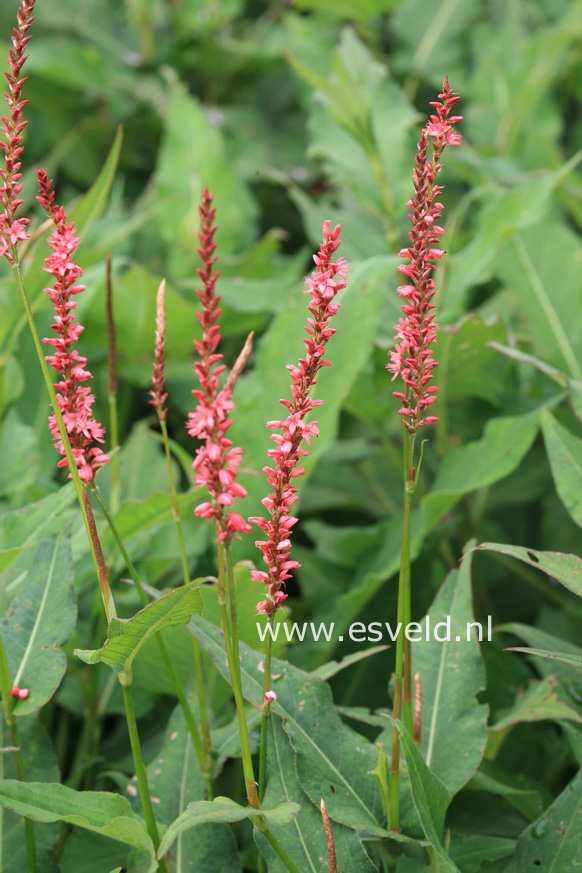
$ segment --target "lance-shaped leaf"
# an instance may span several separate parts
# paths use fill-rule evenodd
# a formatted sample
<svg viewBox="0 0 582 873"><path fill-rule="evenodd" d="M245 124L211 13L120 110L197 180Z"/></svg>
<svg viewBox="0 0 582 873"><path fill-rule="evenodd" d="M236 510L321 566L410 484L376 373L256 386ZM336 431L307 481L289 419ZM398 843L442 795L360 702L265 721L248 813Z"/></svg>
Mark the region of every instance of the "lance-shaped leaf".
<svg viewBox="0 0 582 873"><path fill-rule="evenodd" d="M22 782L15 780L1 780L0 785L0 805L14 812L40 822L50 822L61 821L90 830L141 850L151 859L147 873L152 873L156 868L153 844L146 830L144 822L133 812L127 799L118 795L105 792L79 792L57 783Z"/></svg>
<svg viewBox="0 0 582 873"><path fill-rule="evenodd" d="M186 830L201 824L214 823L230 823L257 817L257 810L250 807L244 807L227 797L218 796L211 801L196 801L188 805L187 809L173 822L169 826L160 844L159 851L160 859L167 853L178 836ZM299 804L292 802L285 802L271 809L261 808L260 815L271 826L288 825L298 813L300 809Z"/></svg>
<svg viewBox="0 0 582 873"><path fill-rule="evenodd" d="M485 672L474 627L468 642L468 627L473 621L471 586L471 555L467 554L458 570L451 573L437 594L426 619L431 630L430 638L421 640L411 645L413 674L419 671L422 691L422 747L427 765L432 773L439 777L453 796L473 775L483 756L486 744L488 707L477 702L477 695L485 686ZM443 642L435 640L435 627L440 622L444 622L439 634ZM463 754L459 756L458 749L463 748Z"/></svg>
<svg viewBox="0 0 582 873"><path fill-rule="evenodd" d="M330 818L351 828L364 830L371 834L401 842L417 843L409 837L390 833L381 825L382 807L377 781L369 774L376 764L377 751L373 744L344 725L333 703L329 685L286 662L272 659L273 688L278 695L270 710L284 719L284 728L295 751L295 764L300 784L315 805L324 799ZM260 706L263 696L263 655L240 644L243 694L253 705ZM221 630L204 620L195 616L188 627L212 658L223 677L229 682L229 673Z"/></svg>
<svg viewBox="0 0 582 873"><path fill-rule="evenodd" d="M514 857L510 865L507 869L507 873L529 873L534 870L539 870L545 873L577 873L582 867L582 770L577 775L538 820L525 830L518 841Z"/></svg>
<svg viewBox="0 0 582 873"><path fill-rule="evenodd" d="M75 593L73 587L73 565L69 538L55 539L40 544L25 579L0 624L0 631L6 649L12 684L28 688L28 698L19 702L15 707L16 715L25 715L41 707L50 699L60 683L66 668L66 657L60 646L68 640L75 626L77 613Z"/></svg>
<svg viewBox="0 0 582 873"><path fill-rule="evenodd" d="M273 827L273 834L300 870L306 873L329 873L327 848L320 810L306 798L297 777L294 766L293 751L279 718L273 716L270 721L268 744L268 778L265 802L267 806L296 801L301 805L301 810L290 825L281 828ZM358 873L373 873L375 868L364 849L359 835L353 830L334 822L332 827L336 852L338 869ZM261 834L255 830L255 840L268 862L270 873L285 873L286 868Z"/></svg>
<svg viewBox="0 0 582 873"><path fill-rule="evenodd" d="M158 822L167 826L180 817L192 802L204 799L205 786L181 706L177 706L171 716L165 732L164 742L158 754L148 767L148 782L151 794L156 797L155 813ZM206 823L179 833L172 849L172 873L191 873L197 871L208 873L242 873L242 868L233 834L228 825L223 823ZM196 701L191 699L194 715L198 717ZM261 711L254 710L260 717Z"/></svg>
<svg viewBox="0 0 582 873"><path fill-rule="evenodd" d="M448 856L440 842L440 838L446 810L452 797L440 779L430 772L415 742L400 722L390 719L398 727L402 750L405 756L411 791L412 801L426 838L430 845L433 865L432 869L441 873L459 873L458 868Z"/></svg>
<svg viewBox="0 0 582 873"><path fill-rule="evenodd" d="M531 655L558 661L576 668L582 671L582 655L578 655L561 652L544 651L540 649L523 647L510 647L505 650L508 651L519 652Z"/></svg>
<svg viewBox="0 0 582 873"><path fill-rule="evenodd" d="M115 618L109 623L107 638L102 648L97 650L75 650L75 654L85 662L91 664L103 662L112 667L124 684L130 684L132 663L139 650L146 640L158 631L168 627L187 624L192 615L202 611L202 600L196 582L179 588L149 604L129 620Z"/></svg>
<svg viewBox="0 0 582 873"><path fill-rule="evenodd" d="M481 544L476 548L496 552L513 557L540 570L558 581L579 596L582 596L582 559L575 555L556 552L539 551L528 548L504 544L486 542Z"/></svg>
<svg viewBox="0 0 582 873"><path fill-rule="evenodd" d="M543 434L549 461L557 492L563 504L575 522L582 527L582 440L560 424L556 420L548 411L544 410L541 418Z"/></svg>
<svg viewBox="0 0 582 873"><path fill-rule="evenodd" d="M489 728L492 732L500 733L519 723L546 720L568 720L582 723L582 715L572 706L560 698L557 692L558 683L554 676L547 676L543 681L533 682L530 686L517 700L512 708L498 721Z"/></svg>

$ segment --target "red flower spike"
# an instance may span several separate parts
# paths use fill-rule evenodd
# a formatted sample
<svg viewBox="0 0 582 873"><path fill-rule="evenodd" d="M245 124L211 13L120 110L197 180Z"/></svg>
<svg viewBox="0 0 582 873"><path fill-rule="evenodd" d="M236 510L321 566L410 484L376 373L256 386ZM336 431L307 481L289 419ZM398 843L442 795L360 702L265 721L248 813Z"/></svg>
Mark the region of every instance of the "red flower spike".
<svg viewBox="0 0 582 873"><path fill-rule="evenodd" d="M5 95L8 106L8 117L2 117L2 125L0 129L6 140L0 139L0 148L4 154L4 167L0 168L0 201L3 211L0 215L0 256L5 256L10 263L14 264L13 249L20 241L30 238L25 226L30 222L28 218L14 219L15 212L23 201L18 197L22 190L21 177L22 132L28 122L22 120L22 110L28 101L21 99L22 89L27 77L21 77L21 71L26 59L25 51L29 38L28 31L34 19L33 12L35 0L22 0L17 16L17 27L13 29L12 44L7 61L9 70L5 73L7 81L7 91Z"/></svg>
<svg viewBox="0 0 582 873"><path fill-rule="evenodd" d="M318 254L313 257L317 269L305 280L307 287L303 290L312 296L308 308L312 317L308 320L305 358L299 359L298 366L288 365L292 381L291 390L292 402L283 398L280 402L289 412L285 420L270 420L266 428L281 430L282 434L271 434L275 447L267 452L275 466L263 468L273 492L261 501L271 515L269 519L254 517L249 520L260 528L267 536L266 540L256 542L269 571L254 571L251 579L265 583L267 599L259 602L256 608L258 613L266 613L271 617L288 596L281 589L293 570L301 566L297 561L289 560L291 545L291 529L298 519L290 515L289 508L299 498L292 480L306 472L297 466L299 458L309 453L302 446L303 441L309 445L312 437L320 434L316 421L305 422L306 415L323 401L310 399L309 394L320 368L329 364L323 357L326 344L336 330L328 327L330 318L338 312L340 304L333 301L339 291L345 287L348 267L343 258L333 261L333 256L340 244L339 236L341 229L339 225L332 231L328 220L323 227L323 241Z"/></svg>
<svg viewBox="0 0 582 873"><path fill-rule="evenodd" d="M82 275L82 269L71 259L79 241L75 234L74 222L68 224L64 209L55 205L52 183L43 169L37 172L40 192L37 198L54 222L55 228L48 240L52 253L45 260L44 270L53 276L55 286L45 289L55 308L55 321L52 327L58 337L43 339L44 343L53 347L54 354L46 357L46 361L60 374L60 381L55 383L57 398L81 480L87 482L92 480L98 468L109 461L109 457L92 443L104 443L104 428L93 418L92 409L95 398L88 386L81 384L92 379L92 374L85 369L87 360L72 348L84 329L75 319L73 312L77 304L70 298L83 291L86 287L77 283ZM54 438L55 446L62 456L57 466L66 468L67 462L55 415L49 416L49 428Z"/></svg>
<svg viewBox="0 0 582 873"><path fill-rule="evenodd" d="M168 395L164 391L165 355L165 293L166 283L164 278L158 288L157 297L156 330L155 339L155 354L152 378L152 388L149 393L151 397L150 401L162 419L166 420L167 410L163 407Z"/></svg>
<svg viewBox="0 0 582 873"><path fill-rule="evenodd" d="M439 420L436 416L424 416L424 410L436 400L437 386L427 386L433 377L432 372L436 365L431 346L436 340L437 325L434 321L434 281L430 274L437 268L433 261L441 259L445 252L440 247L440 238L445 231L438 223L443 207L438 198L443 189L434 183L441 169L440 158L446 145L460 145L461 137L452 126L463 117L450 115L451 108L460 98L454 94L446 78L439 99L431 104L436 110L423 130L419 141L413 177L414 195L407 203L412 211L409 215L412 226L409 236L411 244L399 252L400 256L411 261L397 269L411 280L409 284L398 287L396 292L407 301L401 308L405 318L401 318L396 326L395 347L390 353L390 361L386 366L393 374L392 382L400 374L406 387L406 393L392 392L403 404L399 412L408 431L413 434L422 426ZM429 142L432 150L432 158L427 155Z"/></svg>
<svg viewBox="0 0 582 873"><path fill-rule="evenodd" d="M238 534L250 532L251 528L238 512L225 512L225 507L233 504L235 497L246 497L246 490L235 481L242 458L242 449L235 447L226 435L231 423L229 415L234 407L231 388L219 388L219 377L226 367L218 363L224 356L216 352L220 339L220 328L217 321L221 311L219 307L220 297L215 290L218 272L214 272L216 243L213 236L217 228L213 224L216 210L212 206L212 195L204 188L200 210L201 224L199 253L205 265L197 270L203 286L196 291L202 305L202 311L197 313L202 329L202 340L193 342L200 359L194 364L201 388L191 391L198 401L197 410L189 413L186 428L190 435L206 442L197 449L193 466L196 487L207 487L212 500L201 503L195 510L196 516L217 519L220 541L229 542Z"/></svg>

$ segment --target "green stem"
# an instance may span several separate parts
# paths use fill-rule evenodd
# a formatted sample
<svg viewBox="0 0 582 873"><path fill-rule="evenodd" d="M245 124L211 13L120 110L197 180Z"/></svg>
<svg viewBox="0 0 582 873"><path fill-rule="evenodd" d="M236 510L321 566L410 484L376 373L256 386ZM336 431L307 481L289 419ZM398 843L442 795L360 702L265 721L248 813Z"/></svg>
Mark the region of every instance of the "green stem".
<svg viewBox="0 0 582 873"><path fill-rule="evenodd" d="M178 674L162 637L158 633L155 637L162 660L174 687L175 693L182 708L191 737L201 771L204 776L208 793L208 799L212 799L212 781L211 777L212 759L207 756L207 752L201 737L195 718ZM129 556L105 502L98 487L95 484L93 489L101 509L105 517L144 607L149 603L148 598L135 567Z"/></svg>
<svg viewBox="0 0 582 873"><path fill-rule="evenodd" d="M289 873L300 873L299 869L278 842L271 832L267 829L263 834L280 859L286 867Z"/></svg>
<svg viewBox="0 0 582 873"><path fill-rule="evenodd" d="M130 686L120 682L122 690L126 717L138 787L148 834L152 840L156 853L159 847L160 840L147 780L147 775L141 749ZM165 860L161 859L158 863L158 873L167 873Z"/></svg>
<svg viewBox="0 0 582 873"><path fill-rule="evenodd" d="M211 780L212 766L212 746L201 651L198 641L193 637L193 651L197 691L200 715L201 728L206 758L206 770L207 774L206 783L208 798L212 799L212 784ZM186 585L190 580L190 576L177 496L177 491L172 463L172 459L165 419L158 410L158 417L164 445L171 493L173 517L178 538L184 582Z"/></svg>
<svg viewBox="0 0 582 873"><path fill-rule="evenodd" d="M112 511L115 515L120 506L120 482L119 459L118 452L113 453L110 461L111 465L111 489L110 496ZM117 393L109 393L108 398L109 416L110 442L113 450L119 445L119 434L117 404Z"/></svg>
<svg viewBox="0 0 582 873"><path fill-rule="evenodd" d="M108 580L107 570L99 551L95 538L96 530L89 502L74 459L69 438L46 361L30 303L25 287L19 263L16 259L16 253L13 248L14 260L13 272L21 295L39 362L58 427L69 469L78 498L100 584L102 597L108 622L116 615L116 610Z"/></svg>
<svg viewBox="0 0 582 873"><path fill-rule="evenodd" d="M26 782L26 774L23 756L20 748L16 718L13 711L12 686L9 667L3 641L0 635L0 687L2 694L3 706L5 719L10 731L12 742L18 778L22 782ZM36 855L34 829L33 823L29 818L24 817L25 838L27 854L27 873L36 873Z"/></svg>
<svg viewBox="0 0 582 873"><path fill-rule="evenodd" d="M266 786L267 764L267 749L268 729L271 705L265 700L265 694L270 690L271 682L272 642L271 633L267 633L266 642L264 671L263 694L263 707L261 723L259 770L259 797L262 804ZM269 630L273 625L273 616L269 615Z"/></svg>

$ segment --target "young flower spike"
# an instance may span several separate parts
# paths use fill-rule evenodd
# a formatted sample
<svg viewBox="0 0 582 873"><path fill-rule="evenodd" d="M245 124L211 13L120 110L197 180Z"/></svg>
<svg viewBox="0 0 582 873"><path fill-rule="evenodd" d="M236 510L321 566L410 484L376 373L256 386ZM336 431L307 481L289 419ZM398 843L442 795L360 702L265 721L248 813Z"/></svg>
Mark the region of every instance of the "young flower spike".
<svg viewBox="0 0 582 873"><path fill-rule="evenodd" d="M266 583L267 598L256 605L257 613L266 613L270 618L288 596L281 590L291 571L301 565L290 558L291 530L298 519L290 515L289 509L298 499L293 479L304 474L305 470L296 466L300 457L309 454L301 443L311 444L311 437L320 434L316 421L305 422L306 415L323 401L310 399L309 394L320 368L331 364L323 358L326 344L336 330L328 326L330 317L336 314L340 306L334 299L339 291L345 287L348 267L343 258L333 261L333 256L340 244L339 235L342 229L339 225L332 231L328 220L323 227L323 242L314 260L316 267L311 276L305 280L311 299L308 308L312 316L308 320L305 358L300 359L298 366L288 365L292 380L291 393L294 400L281 399L280 403L288 410L287 419L267 422L267 428L283 431L270 436L277 446L267 452L275 466L263 468L273 492L261 501L269 512L271 518L255 517L248 519L266 534L267 540L256 542L269 571L252 571L252 579Z"/></svg>
<svg viewBox="0 0 582 873"><path fill-rule="evenodd" d="M25 51L29 38L28 31L34 19L32 14L35 0L23 0L16 16L18 24L13 31L12 44L7 61L9 69L6 73L7 87L5 94L9 112L8 116L2 116L1 130L7 139L0 139L0 147L4 154L4 167L0 168L0 176L2 183L0 190L0 203L3 210L0 214L0 256L5 256L10 263L14 264L13 249L19 241L28 239L29 235L26 230L26 225L30 222L28 218L15 219L14 214L23 201L18 196L21 192L20 156L23 150L22 143L22 133L28 121L22 121L22 110L28 101L21 99L22 87L27 79L20 77L22 67L26 59Z"/></svg>
<svg viewBox="0 0 582 873"><path fill-rule="evenodd" d="M165 358L165 294L166 282L163 278L157 293L157 301L155 347L155 353L152 378L152 387L149 393L151 397L150 402L154 407L161 419L166 420L167 410L163 407L168 395L164 390Z"/></svg>
<svg viewBox="0 0 582 873"><path fill-rule="evenodd" d="M409 232L410 245L400 251L400 256L411 262L398 267L411 283L397 287L397 292L405 301L402 310L404 316L395 327L396 343L387 367L393 374L392 382L400 374L405 384L405 392L392 392L403 402L399 412L408 431L413 434L422 426L437 421L437 417L425 414L436 398L437 387L430 385L433 369L437 366L431 346L436 340L436 326L433 309L434 283L431 275L444 252L439 246L444 229L437 223L444 206L437 200L443 189L435 181L441 169L440 158L446 145L460 145L461 137L452 126L463 117L449 115L457 99L446 78L438 101L431 103L437 111L423 129L418 146L413 176L414 194L407 204L411 209L409 216L412 226ZM427 155L430 142L432 157Z"/></svg>
<svg viewBox="0 0 582 873"><path fill-rule="evenodd" d="M92 378L91 373L85 370L86 360L72 347L78 340L84 329L75 319L73 312L77 305L71 298L85 290L85 286L77 284L83 270L71 259L80 239L75 236L74 222L67 224L64 208L55 205L52 184L44 170L38 170L39 192L37 199L54 222L54 230L48 241L53 253L45 259L44 270L53 276L54 286L46 289L55 308L55 321L52 326L57 338L45 338L43 342L54 347L54 354L46 357L46 361L60 374L61 380L55 384L58 401L80 477L85 483L92 480L98 468L109 461L109 457L92 443L104 443L104 428L93 418L92 409L95 398L90 392L90 388L83 384ZM54 438L55 446L63 457L58 464L59 468L68 466L55 415L49 416L49 428Z"/></svg>
<svg viewBox="0 0 582 873"><path fill-rule="evenodd" d="M202 311L197 313L202 329L202 339L193 341L200 360L194 363L201 388L191 391L198 401L197 410L189 413L186 427L190 436L206 441L196 452L193 468L196 487L207 487L212 500L201 503L194 511L199 517L216 519L220 542L230 542L237 533L250 532L250 526L237 511L226 512L225 508L232 505L236 497L246 497L246 489L235 481L242 458L242 451L225 436L232 422L228 415L234 407L231 387L219 388L219 376L225 369L221 354L216 352L220 339L220 328L217 321L221 311L219 304L220 298L215 289L219 273L213 271L216 262L214 234L217 228L213 224L216 210L212 206L212 195L204 188L200 210L201 224L199 253L205 266L197 270L203 286L196 291L202 305Z"/></svg>

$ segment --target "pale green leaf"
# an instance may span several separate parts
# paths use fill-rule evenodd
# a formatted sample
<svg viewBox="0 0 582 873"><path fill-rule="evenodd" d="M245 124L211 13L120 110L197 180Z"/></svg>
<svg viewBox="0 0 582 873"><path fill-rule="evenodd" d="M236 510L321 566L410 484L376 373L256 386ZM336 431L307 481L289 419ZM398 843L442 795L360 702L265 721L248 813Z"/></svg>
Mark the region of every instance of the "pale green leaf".
<svg viewBox="0 0 582 873"><path fill-rule="evenodd" d="M582 596L582 559L576 555L554 552L546 552L518 546L488 542L480 544L477 548L501 553L515 558L538 569L559 582L578 596Z"/></svg>
<svg viewBox="0 0 582 873"><path fill-rule="evenodd" d="M557 492L566 509L577 524L582 527L582 440L561 425L548 411L544 410L542 414L542 428L547 452Z"/></svg>
<svg viewBox="0 0 582 873"><path fill-rule="evenodd" d="M554 677L548 675L544 680L537 682L532 682L530 686L523 694L519 696L512 708L488 729L495 733L501 733L519 723L547 720L568 720L582 724L582 714L560 698L557 692L558 683Z"/></svg>

